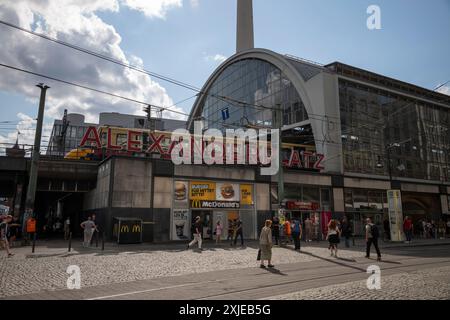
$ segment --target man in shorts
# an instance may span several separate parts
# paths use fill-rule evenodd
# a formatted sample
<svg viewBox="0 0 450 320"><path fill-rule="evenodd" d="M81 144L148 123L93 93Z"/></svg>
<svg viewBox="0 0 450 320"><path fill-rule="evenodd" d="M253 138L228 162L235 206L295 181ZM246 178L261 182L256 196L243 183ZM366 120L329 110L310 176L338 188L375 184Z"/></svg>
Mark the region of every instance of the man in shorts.
<svg viewBox="0 0 450 320"><path fill-rule="evenodd" d="M4 245L7 255L7 257L10 257L14 255L15 254L11 253L7 236L8 232L8 224L11 223L12 220L12 216L11 215L7 215L0 224L0 240Z"/></svg>

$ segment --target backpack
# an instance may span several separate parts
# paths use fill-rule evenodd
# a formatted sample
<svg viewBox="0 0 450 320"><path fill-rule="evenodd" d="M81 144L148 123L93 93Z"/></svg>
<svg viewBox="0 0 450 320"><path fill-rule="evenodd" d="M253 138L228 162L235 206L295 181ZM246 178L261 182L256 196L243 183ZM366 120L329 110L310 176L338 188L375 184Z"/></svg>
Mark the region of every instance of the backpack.
<svg viewBox="0 0 450 320"><path fill-rule="evenodd" d="M300 224L297 220L294 225L293 232L296 233L300 233Z"/></svg>
<svg viewBox="0 0 450 320"><path fill-rule="evenodd" d="M373 238L375 239L379 238L379 231L378 227L374 224L371 224L371 233Z"/></svg>

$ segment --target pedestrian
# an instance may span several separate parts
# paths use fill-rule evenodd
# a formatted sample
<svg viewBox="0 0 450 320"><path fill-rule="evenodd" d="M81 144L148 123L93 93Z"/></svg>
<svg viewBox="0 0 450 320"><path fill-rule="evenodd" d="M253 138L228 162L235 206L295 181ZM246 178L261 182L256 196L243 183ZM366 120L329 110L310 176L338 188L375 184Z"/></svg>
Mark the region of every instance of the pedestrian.
<svg viewBox="0 0 450 320"><path fill-rule="evenodd" d="M240 218L240 217L236 220L235 224L234 239L234 245L236 246L238 235L240 238L241 242L241 246L244 246L243 229L243 224Z"/></svg>
<svg viewBox="0 0 450 320"><path fill-rule="evenodd" d="M4 247L8 258L13 256L14 255L10 250L10 248L8 238L8 234L9 224L10 224L12 220L12 216L10 215L6 215L3 219L0 224L0 241Z"/></svg>
<svg viewBox="0 0 450 320"><path fill-rule="evenodd" d="M333 250L334 252L334 256L337 257L338 248L338 244L340 241L339 236L340 238L340 233L336 220L332 219L329 223L328 226L328 230L326 239L329 241L329 245L330 255L333 256Z"/></svg>
<svg viewBox="0 0 450 320"><path fill-rule="evenodd" d="M436 225L434 221L435 220L431 220L430 225L430 237L433 238L437 238Z"/></svg>
<svg viewBox="0 0 450 320"><path fill-rule="evenodd" d="M295 250L296 250L300 251L301 247L302 230L302 226L300 221L298 219L294 218L292 225L292 237L294 242Z"/></svg>
<svg viewBox="0 0 450 320"><path fill-rule="evenodd" d="M98 241L98 234L99 232L95 213L91 215L91 219L94 223L96 227L95 226L95 230L94 230L97 241ZM93 236L91 239L91 246L93 243Z"/></svg>
<svg viewBox="0 0 450 320"><path fill-rule="evenodd" d="M439 233L441 234L441 238L439 239L445 239L446 227L446 225L444 221L442 220L440 220L439 225Z"/></svg>
<svg viewBox="0 0 450 320"><path fill-rule="evenodd" d="M450 220L449 218L446 224L447 228L447 234L450 234Z"/></svg>
<svg viewBox="0 0 450 320"><path fill-rule="evenodd" d="M273 235L275 239L275 245L279 245L280 230L280 226L279 219L276 215L274 218L273 216L272 231Z"/></svg>
<svg viewBox="0 0 450 320"><path fill-rule="evenodd" d="M425 218L424 220L423 218L422 223L422 231L423 235L422 238L424 239L428 238L428 223Z"/></svg>
<svg viewBox="0 0 450 320"><path fill-rule="evenodd" d="M389 241L391 240L390 229L390 223L388 218L387 218L383 221L384 233L384 239L385 241Z"/></svg>
<svg viewBox="0 0 450 320"><path fill-rule="evenodd" d="M19 229L21 226L21 225L17 223L18 218L14 217L12 217L12 221L8 224L8 228L7 237L8 243L10 248L14 246L16 240L19 233Z"/></svg>
<svg viewBox="0 0 450 320"><path fill-rule="evenodd" d="M408 217L410 216L406 216L403 223L403 228L406 238L406 239L405 243L411 243L413 231L413 225L412 220Z"/></svg>
<svg viewBox="0 0 450 320"><path fill-rule="evenodd" d="M381 254L378 245L379 232L378 227L374 224L372 222L370 218L366 218L366 224L365 228L366 232L365 238L366 240L366 258L370 258L370 253L371 245L373 244L376 250L377 254L377 261L381 261Z"/></svg>
<svg viewBox="0 0 450 320"><path fill-rule="evenodd" d="M203 227L200 216L197 216L195 220L194 227L194 240L191 241L187 246L187 250L193 245L198 242L198 246L199 250L202 250L202 235Z"/></svg>
<svg viewBox="0 0 450 320"><path fill-rule="evenodd" d="M70 217L68 216L65 221L64 224L64 239L67 240L68 240L70 232Z"/></svg>
<svg viewBox="0 0 450 320"><path fill-rule="evenodd" d="M221 237L223 228L221 224L221 222L222 221L218 220L215 228L216 242L216 244L219 244L221 241Z"/></svg>
<svg viewBox="0 0 450 320"><path fill-rule="evenodd" d="M265 225L262 229L260 235L259 244L261 252L261 262L260 267L262 268L266 268L264 262L265 260L269 261L267 267L272 268L275 266L271 264L272 256L272 231L271 227L272 225L272 221L270 220L266 220Z"/></svg>
<svg viewBox="0 0 450 320"><path fill-rule="evenodd" d="M307 242L311 242L312 240L313 227L313 223L309 216L308 216L305 221L304 223L305 225L305 241Z"/></svg>
<svg viewBox="0 0 450 320"><path fill-rule="evenodd" d="M291 238L292 234L291 223L288 219L286 219L284 224L284 228L285 232L284 231L286 244L289 243L291 243Z"/></svg>
<svg viewBox="0 0 450 320"><path fill-rule="evenodd" d="M227 241L230 241L230 244L232 244L233 238L234 229L234 225L232 220L228 220L228 227L227 231L228 229Z"/></svg>
<svg viewBox="0 0 450 320"><path fill-rule="evenodd" d="M349 248L350 246L350 238L352 234L352 229L351 225L348 220L346 216L344 216L341 226L342 226L341 233L342 231L342 236L343 236L345 240L345 244L346 248Z"/></svg>
<svg viewBox="0 0 450 320"><path fill-rule="evenodd" d="M92 236L96 227L95 223L93 222L91 217L89 215L88 219L80 224L81 228L84 229L84 239L83 246L85 247L89 247L91 242Z"/></svg>

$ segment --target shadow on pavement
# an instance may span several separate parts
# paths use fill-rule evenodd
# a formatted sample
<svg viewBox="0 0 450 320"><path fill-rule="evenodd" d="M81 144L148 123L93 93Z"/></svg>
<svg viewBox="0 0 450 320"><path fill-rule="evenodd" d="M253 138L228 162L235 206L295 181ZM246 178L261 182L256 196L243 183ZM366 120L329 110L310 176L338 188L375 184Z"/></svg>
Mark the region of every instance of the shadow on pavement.
<svg viewBox="0 0 450 320"><path fill-rule="evenodd" d="M274 268L267 268L269 267L266 268L264 269L273 274L284 276L288 276L289 275L282 272L278 269Z"/></svg>

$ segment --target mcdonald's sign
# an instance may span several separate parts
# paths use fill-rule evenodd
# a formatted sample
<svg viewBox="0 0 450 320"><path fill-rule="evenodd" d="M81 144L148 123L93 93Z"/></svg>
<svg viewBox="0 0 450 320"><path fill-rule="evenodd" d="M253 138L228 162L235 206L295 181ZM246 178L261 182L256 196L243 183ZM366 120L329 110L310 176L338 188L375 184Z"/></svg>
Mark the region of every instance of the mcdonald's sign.
<svg viewBox="0 0 450 320"><path fill-rule="evenodd" d="M191 200L191 208L202 208L202 201L200 200Z"/></svg>
<svg viewBox="0 0 450 320"><path fill-rule="evenodd" d="M198 209L239 209L240 207L240 203L235 201L234 202L224 201L215 201L195 200L191 200L191 208Z"/></svg>
<svg viewBox="0 0 450 320"><path fill-rule="evenodd" d="M142 243L143 229L143 224L142 219L136 218L115 218L118 222L114 225L114 229L118 231L115 235L117 238L117 242L121 244L125 244Z"/></svg>

